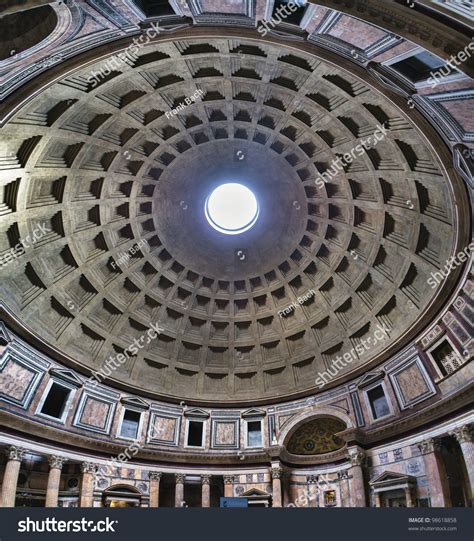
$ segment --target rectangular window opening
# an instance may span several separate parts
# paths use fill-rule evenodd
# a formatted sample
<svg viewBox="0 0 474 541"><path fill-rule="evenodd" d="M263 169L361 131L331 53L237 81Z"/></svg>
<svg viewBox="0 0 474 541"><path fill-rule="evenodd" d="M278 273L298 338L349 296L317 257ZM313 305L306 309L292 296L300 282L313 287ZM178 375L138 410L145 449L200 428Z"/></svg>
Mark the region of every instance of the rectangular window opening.
<svg viewBox="0 0 474 541"><path fill-rule="evenodd" d="M132 439L136 439L138 435L139 425L140 425L141 413L131 410L125 410L122 423L120 432L120 436L125 438Z"/></svg>
<svg viewBox="0 0 474 541"><path fill-rule="evenodd" d="M299 26L300 25L306 10L308 6L307 5L306 0L275 0L275 2L272 16L276 22L280 20L286 23ZM291 4L290 8L287 4ZM296 10L294 6L298 6Z"/></svg>
<svg viewBox="0 0 474 541"><path fill-rule="evenodd" d="M389 405L384 392L383 387L380 385L366 392L369 399L373 417L374 419L378 419L386 416L390 414L390 410Z"/></svg>
<svg viewBox="0 0 474 541"><path fill-rule="evenodd" d="M201 421L189 421L188 426L188 430L187 445L195 447L202 447L203 443L203 429L204 423Z"/></svg>
<svg viewBox="0 0 474 541"><path fill-rule="evenodd" d="M454 372L463 365L463 360L453 349L448 341L445 340L431 351L431 355L443 377L446 376Z"/></svg>
<svg viewBox="0 0 474 541"><path fill-rule="evenodd" d="M61 385L57 383L53 383L50 388L47 396L45 400L41 409L41 413L45 415L59 419L61 419L63 415L65 407L71 391L70 389Z"/></svg>
<svg viewBox="0 0 474 541"><path fill-rule="evenodd" d="M133 0L134 2L144 14L148 17L162 16L169 15L174 15L175 11L168 0Z"/></svg>
<svg viewBox="0 0 474 541"><path fill-rule="evenodd" d="M247 447L262 447L262 436L261 421L249 421L247 424Z"/></svg>
<svg viewBox="0 0 474 541"><path fill-rule="evenodd" d="M441 59L426 51L424 51L399 61L389 66L407 78L413 83L418 83L429 79L432 75L442 69L441 75L446 76L458 73L456 69L450 66Z"/></svg>

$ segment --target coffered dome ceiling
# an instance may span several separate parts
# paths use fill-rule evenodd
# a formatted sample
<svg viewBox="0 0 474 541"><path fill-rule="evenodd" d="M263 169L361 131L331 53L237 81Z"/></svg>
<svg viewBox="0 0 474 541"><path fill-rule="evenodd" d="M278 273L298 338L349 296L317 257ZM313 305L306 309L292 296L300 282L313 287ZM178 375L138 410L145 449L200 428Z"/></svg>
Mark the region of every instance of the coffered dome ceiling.
<svg viewBox="0 0 474 541"><path fill-rule="evenodd" d="M375 334L378 324L387 326L389 338L372 346L336 375L338 380L406 342L406 334L422 316L438 292L427 283L430 273L442 267L453 251L457 233L451 185L441 162L409 120L385 97L344 70L301 51L248 39L203 38L154 44L142 49L140 59L116 68L95 87L89 77L107 66L106 60L68 74L26 103L3 129L8 147L1 163L2 187L0 250L3 254L43 224L49 229L26 253L0 269L1 295L10 311L32 332L78 368L100 371L106 359L122 352L154 322L164 331L114 372L109 380L168 398L228 402L267 400L315 390L315 375L330 367L333 360ZM255 226L241 235L225 236L211 228L204 217L204 201L216 185L231 180L248 185L259 199L260 215ZM385 139L322 186L315 183L316 177L376 130L379 124L389 128ZM176 115L169 112L199 90L203 96ZM277 313L292 304L294 308L283 318Z"/></svg>

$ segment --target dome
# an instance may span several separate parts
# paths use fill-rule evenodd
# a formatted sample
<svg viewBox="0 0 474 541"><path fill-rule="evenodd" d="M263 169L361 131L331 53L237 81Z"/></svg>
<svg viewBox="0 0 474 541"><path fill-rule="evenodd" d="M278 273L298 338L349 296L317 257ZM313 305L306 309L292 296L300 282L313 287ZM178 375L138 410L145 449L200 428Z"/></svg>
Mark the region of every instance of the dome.
<svg viewBox="0 0 474 541"><path fill-rule="evenodd" d="M30 234L41 236L30 251L2 270L1 294L9 310L24 323L25 329L72 366L139 391L170 398L240 403L294 396L317 390L317 377L338 357L348 361L331 379L331 384L368 368L407 342L442 289L428 284L429 275L452 254L460 231L450 176L438 154L408 116L379 90L351 72L308 50L250 39L215 38L166 41L145 46L134 63L122 72L109 70L110 57L64 76L18 111L8 124L9 145L22 163L18 176L8 186L16 205L2 236L4 249ZM255 195L254 206L238 234L224 235L212 221L208 206L218 189L230 181ZM151 324L161 327L158 336L130 352L129 346L142 337ZM127 359L109 374L109 364L125 352Z"/></svg>

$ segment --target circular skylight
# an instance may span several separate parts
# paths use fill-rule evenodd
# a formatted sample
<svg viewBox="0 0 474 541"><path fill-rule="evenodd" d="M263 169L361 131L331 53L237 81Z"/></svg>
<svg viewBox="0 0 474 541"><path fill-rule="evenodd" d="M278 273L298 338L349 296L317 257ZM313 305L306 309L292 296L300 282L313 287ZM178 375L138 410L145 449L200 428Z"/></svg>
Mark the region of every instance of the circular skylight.
<svg viewBox="0 0 474 541"><path fill-rule="evenodd" d="M219 186L210 194L205 203L205 214L208 221L211 226L218 231L225 234L233 235L242 233L250 229L255 223L259 214L259 208L257 200L252 191L244 185L236 183L227 183Z"/></svg>

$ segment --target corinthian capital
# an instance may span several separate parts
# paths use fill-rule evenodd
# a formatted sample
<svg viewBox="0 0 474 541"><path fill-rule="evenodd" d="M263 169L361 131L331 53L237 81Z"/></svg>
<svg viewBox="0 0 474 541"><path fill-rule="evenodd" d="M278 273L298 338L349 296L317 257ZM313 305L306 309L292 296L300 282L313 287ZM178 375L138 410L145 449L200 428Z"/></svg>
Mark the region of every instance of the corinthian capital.
<svg viewBox="0 0 474 541"><path fill-rule="evenodd" d="M280 479L282 475L283 471L282 468L277 466L278 467L272 467L271 470L271 475L272 479Z"/></svg>
<svg viewBox="0 0 474 541"><path fill-rule="evenodd" d="M160 481L162 476L162 472L150 471L149 474L149 479L151 480L155 480Z"/></svg>
<svg viewBox="0 0 474 541"><path fill-rule="evenodd" d="M55 455L53 455L49 457L49 463L51 468L62 469L64 463L68 460L64 457Z"/></svg>
<svg viewBox="0 0 474 541"><path fill-rule="evenodd" d="M7 451L7 455L9 460L14 461L21 461L24 457L25 453L26 454L27 450L21 447L14 446L10 446Z"/></svg>
<svg viewBox="0 0 474 541"><path fill-rule="evenodd" d="M201 476L201 483L204 485L209 485L211 481L211 477L213 477L209 474L204 474L202 475Z"/></svg>
<svg viewBox="0 0 474 541"><path fill-rule="evenodd" d="M430 438L419 443L417 446L420 451L421 454L424 455L438 451L440 448L440 443L436 440L434 438Z"/></svg>
<svg viewBox="0 0 474 541"><path fill-rule="evenodd" d="M175 482L178 484L184 484L186 475L183 473L175 473Z"/></svg>
<svg viewBox="0 0 474 541"><path fill-rule="evenodd" d="M353 467L356 466L362 466L365 464L366 458L366 453L359 449L353 449L348 451L348 453L347 457Z"/></svg>
<svg viewBox="0 0 474 541"><path fill-rule="evenodd" d="M232 475L225 475L223 476L224 482L224 484L228 485L233 484L234 478L234 476Z"/></svg>
<svg viewBox="0 0 474 541"><path fill-rule="evenodd" d="M98 464L97 464L90 462L83 462L81 465L81 469L82 473L95 474L99 468Z"/></svg>
<svg viewBox="0 0 474 541"><path fill-rule="evenodd" d="M467 424L450 431L449 434L454 437L455 437L458 443L462 443L471 442L473 438L473 434L472 425Z"/></svg>

